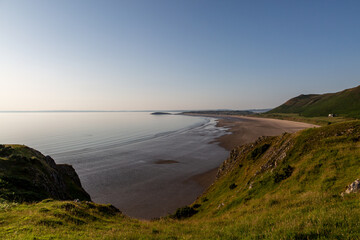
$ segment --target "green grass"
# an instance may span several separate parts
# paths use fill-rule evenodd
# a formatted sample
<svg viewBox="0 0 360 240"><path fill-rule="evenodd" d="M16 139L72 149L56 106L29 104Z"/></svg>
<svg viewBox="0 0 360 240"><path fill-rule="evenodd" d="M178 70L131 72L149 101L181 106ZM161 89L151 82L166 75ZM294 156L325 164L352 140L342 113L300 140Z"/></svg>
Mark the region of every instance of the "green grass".
<svg viewBox="0 0 360 240"><path fill-rule="evenodd" d="M169 217L152 221L144 221L128 218L109 205L101 205L84 201L80 202L47 200L36 203L13 203L4 201L0 205L0 239L7 239L211 239L358 239L360 230L360 199L358 194L341 195L347 185L360 177L360 121L338 122L324 127L309 129L293 134L284 134L280 136L263 138L252 144L245 145L234 149L221 167L220 176L214 184L189 207L198 211L193 216L179 220Z"/></svg>
<svg viewBox="0 0 360 240"><path fill-rule="evenodd" d="M255 115L255 117L274 118L277 119L295 121L308 123L317 125L322 126L331 125L329 124L337 123L354 120L356 119L354 119L343 117L329 117L325 116L315 117L306 117L301 115L297 113L265 113L261 114Z"/></svg>
<svg viewBox="0 0 360 240"><path fill-rule="evenodd" d="M312 95L301 95L297 97L291 99L285 103L278 107L268 112L271 113L296 113L306 117L324 117L331 113L336 114L342 117L353 118L360 118L360 86L350 89L335 93L331 93L320 95L310 94Z"/></svg>

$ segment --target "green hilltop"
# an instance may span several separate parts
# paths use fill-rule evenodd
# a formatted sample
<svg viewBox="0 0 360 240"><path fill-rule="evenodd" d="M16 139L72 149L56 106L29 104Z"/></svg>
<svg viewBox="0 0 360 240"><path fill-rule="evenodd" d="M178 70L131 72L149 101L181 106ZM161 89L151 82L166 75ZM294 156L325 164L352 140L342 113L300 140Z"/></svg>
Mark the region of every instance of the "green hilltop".
<svg viewBox="0 0 360 240"><path fill-rule="evenodd" d="M353 118L360 118L360 86L353 88L344 90L336 93L318 94L301 95L297 97L291 99L286 102L278 107L268 112L268 114L281 113L295 113L307 117L315 117L328 116L328 114L335 114L342 117Z"/></svg>
<svg viewBox="0 0 360 240"><path fill-rule="evenodd" d="M317 128L308 129L292 134L285 134L275 137L264 137L251 144L240 146L231 151L229 157L219 168L217 179L211 187L191 205L180 209L171 216L151 221L144 221L126 217L118 210L110 205L100 205L87 200L81 201L68 201L48 199L40 201L19 202L3 199L0 205L0 239L7 239L355 239L359 237L360 227L360 201L357 193L343 194L347 186L360 177L359 161L360 157L360 121L348 121ZM44 159L37 152L21 146L7 146L17 150L2 158L6 162L13 154L22 155L28 159ZM0 167L1 177L8 176L7 171ZM7 184L12 184L8 178ZM16 188L12 188L17 195ZM49 169L45 166L42 170Z"/></svg>

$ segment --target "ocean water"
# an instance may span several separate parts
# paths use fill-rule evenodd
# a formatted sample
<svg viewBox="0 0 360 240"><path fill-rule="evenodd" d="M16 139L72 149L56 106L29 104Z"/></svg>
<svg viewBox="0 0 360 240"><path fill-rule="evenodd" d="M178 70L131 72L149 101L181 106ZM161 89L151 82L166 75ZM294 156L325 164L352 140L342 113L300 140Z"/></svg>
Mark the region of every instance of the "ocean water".
<svg viewBox="0 0 360 240"><path fill-rule="evenodd" d="M212 118L177 115L152 115L148 112L19 112L17 113L0 113L0 143L7 144L25 144L40 151L44 154L52 156L57 163L65 163L73 165L79 176L84 188L91 195L93 202L104 203L111 203L128 215L140 218L150 218L163 216L172 212L177 208L190 203L204 190L204 186L194 181L192 177L218 167L228 154L224 149L218 146L214 139L226 133L226 129L216 127L216 120ZM171 160L172 164L156 164L165 160Z"/></svg>

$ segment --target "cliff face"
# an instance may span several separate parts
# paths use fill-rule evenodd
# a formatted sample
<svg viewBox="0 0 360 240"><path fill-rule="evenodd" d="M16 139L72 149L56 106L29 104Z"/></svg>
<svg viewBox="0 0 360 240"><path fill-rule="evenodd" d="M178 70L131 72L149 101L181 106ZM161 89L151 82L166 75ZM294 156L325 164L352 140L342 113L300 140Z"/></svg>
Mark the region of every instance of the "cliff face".
<svg viewBox="0 0 360 240"><path fill-rule="evenodd" d="M360 193L360 185L359 181L360 171L358 167L360 154L360 121L349 121L318 128L314 128L291 134L286 133L280 136L272 137L261 137L256 142L238 147L232 150L229 157L219 168L216 182L194 203L200 205L198 216L219 215L240 211L239 209L260 209L264 207L264 203L269 202L269 206L275 202L280 206L281 204L305 207L313 207L316 201L327 206L328 202L334 201L339 204L346 204L346 199L351 197L345 195L349 193Z"/></svg>
<svg viewBox="0 0 360 240"><path fill-rule="evenodd" d="M243 166L246 163L250 162L250 164L255 161L261 158L266 159L261 163L261 167L256 172L255 176L270 169L274 169L287 155L287 151L293 146L294 142L293 135L285 133L280 136L274 137L275 136L262 137L258 138L258 140L253 143L243 145L233 149L230 153L229 158L223 162L223 164L219 167L217 175L217 179L229 173L234 168L238 167L237 165Z"/></svg>
<svg viewBox="0 0 360 240"><path fill-rule="evenodd" d="M0 145L0 198L7 200L21 202L28 202L37 201L48 198L60 200L71 200L75 199L84 200L90 200L89 194L82 188L79 177L72 166L65 164L56 164L50 156L44 156L39 152L26 146L16 145Z"/></svg>

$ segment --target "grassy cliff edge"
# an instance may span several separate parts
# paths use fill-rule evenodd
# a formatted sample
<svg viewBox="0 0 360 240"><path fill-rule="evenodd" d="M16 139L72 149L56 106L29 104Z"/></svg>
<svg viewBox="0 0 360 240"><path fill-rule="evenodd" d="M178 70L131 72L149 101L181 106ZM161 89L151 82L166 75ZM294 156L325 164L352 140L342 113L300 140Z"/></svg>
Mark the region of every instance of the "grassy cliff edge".
<svg viewBox="0 0 360 240"><path fill-rule="evenodd" d="M360 230L360 203L358 193L342 194L348 185L360 177L360 121L349 121L306 130L292 134L286 134L276 137L262 137L254 143L238 147L231 151L230 156L219 169L217 179L211 187L190 206L179 211L174 216L152 221L144 221L128 218L109 205L101 205L86 201L75 202L71 201L47 200L31 203L22 203L6 200L0 204L0 236L4 239L81 239L233 239L356 239Z"/></svg>

